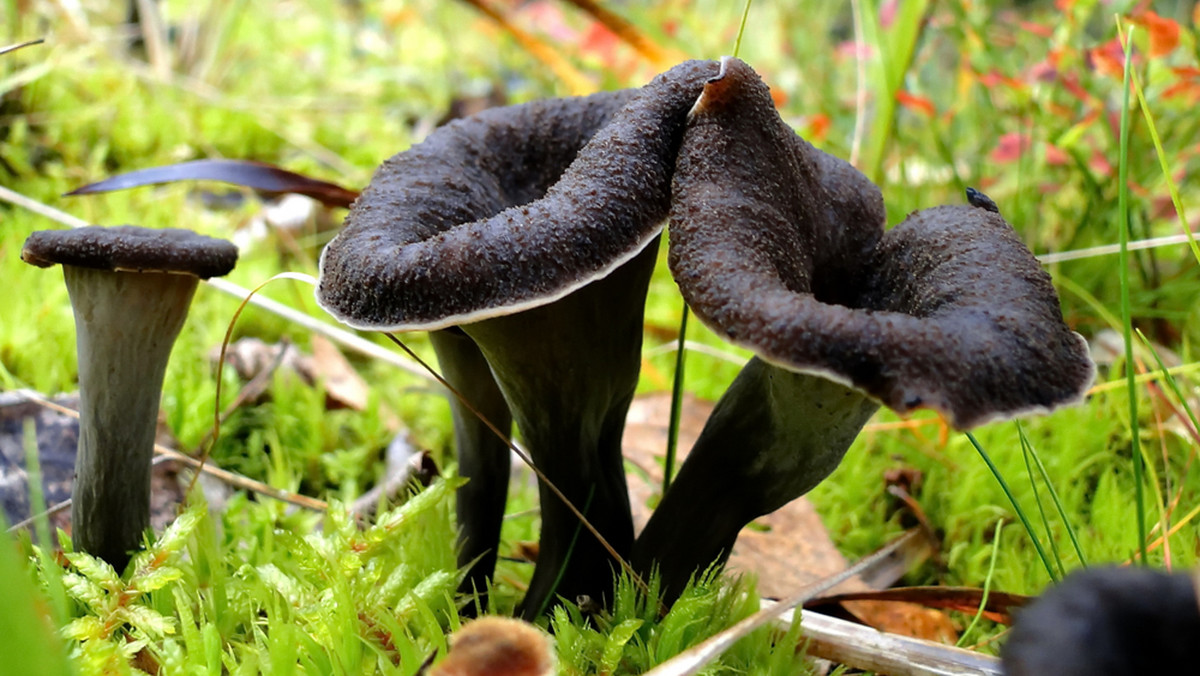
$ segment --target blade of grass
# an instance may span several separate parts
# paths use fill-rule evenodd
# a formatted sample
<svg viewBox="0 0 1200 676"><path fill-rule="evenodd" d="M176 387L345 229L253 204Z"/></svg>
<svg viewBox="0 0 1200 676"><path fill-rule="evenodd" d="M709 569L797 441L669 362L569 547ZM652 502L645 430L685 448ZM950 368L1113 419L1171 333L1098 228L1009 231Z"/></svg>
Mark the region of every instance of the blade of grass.
<svg viewBox="0 0 1200 676"><path fill-rule="evenodd" d="M870 130L865 137L866 147L861 170L875 183L881 182L883 160L893 132L898 93L916 54L916 46L925 22L925 15L931 3L927 0L912 0L898 4L892 25L886 31L880 22L880 15L877 3L859 2L864 14L862 22L867 39L874 51L875 61L873 70L875 91L875 110Z"/></svg>
<svg viewBox="0 0 1200 676"><path fill-rule="evenodd" d="M1144 465L1140 447L1140 436L1133 350L1129 271L1130 208L1128 183L1131 70L1133 47L1131 39L1134 26L1123 32L1119 16L1117 16L1117 31L1123 42L1124 54L1124 69L1122 107L1120 121L1118 180L1118 220L1120 249L1118 266L1122 316L1122 325L1125 348L1125 364L1129 405L1131 442L1135 488L1137 533L1142 565L1148 565L1146 542L1146 520L1144 500Z"/></svg>
<svg viewBox="0 0 1200 676"><path fill-rule="evenodd" d="M1050 578L1054 581L1058 580L1056 573L1032 525L1003 476L988 454L972 433L966 431L965 435L984 461L1004 492L1030 538Z"/></svg>
<svg viewBox="0 0 1200 676"><path fill-rule="evenodd" d="M734 48L733 54L734 58L739 56L745 28L748 21L748 14L753 0L746 0L743 11Z"/></svg>
<svg viewBox="0 0 1200 676"><path fill-rule="evenodd" d="M1030 447L1023 433L1019 433L1019 436L1027 474L1046 536L1049 542L1054 559L1059 571L1060 575L1066 576L1066 571L1062 561L1056 539L1053 534L1042 500L1036 479L1034 475L1030 458Z"/></svg>
<svg viewBox="0 0 1200 676"><path fill-rule="evenodd" d="M1087 560L1079 543L1076 532L1069 520L1066 510L1061 500L1037 451L1028 440L1022 425L1017 420L1016 425L1023 448L1028 448L1028 456L1032 458L1044 483L1053 501L1081 564L1084 568L1088 566Z"/></svg>
<svg viewBox="0 0 1200 676"><path fill-rule="evenodd" d="M1200 424L1190 406L1187 399L1184 395L1173 375L1171 369L1168 369L1158 353L1153 347L1149 340L1138 329L1137 333L1141 340L1155 360L1163 379L1167 382L1168 386L1183 408L1194 429L1200 430Z"/></svg>
<svg viewBox="0 0 1200 676"><path fill-rule="evenodd" d="M679 329L669 417L667 445L665 455L662 494L666 494L673 476L678 442L678 435L684 389L685 354L686 336L689 314L689 309L685 302L682 309ZM752 0L746 0L733 52L734 58L739 55L742 41Z"/></svg>
<svg viewBox="0 0 1200 676"><path fill-rule="evenodd" d="M68 620L68 602L61 576L61 570L47 552L54 547L51 537L49 518L47 514L37 437L36 425L32 416L24 419L22 439L25 451L26 473L28 483L30 514L41 515L34 519L34 528L38 541L37 551L45 578L56 626L63 626Z"/></svg>
<svg viewBox="0 0 1200 676"><path fill-rule="evenodd" d="M1000 538L1004 523L1002 519L996 525L993 540L993 545L987 574L985 578L981 599L976 613L970 623L961 633L955 645L959 648L963 646L968 635L978 624L982 617L987 605L999 550Z"/></svg>
<svg viewBox="0 0 1200 676"><path fill-rule="evenodd" d="M1196 261L1200 262L1200 248L1187 220L1185 208L1180 198L1178 188L1171 174L1164 148L1148 104L1135 73L1129 73L1136 96L1159 162L1177 218Z"/></svg>
<svg viewBox="0 0 1200 676"><path fill-rule="evenodd" d="M689 309L685 302L682 309L679 331L678 344L675 361L666 451L664 461L664 470L662 488L662 494L665 496L673 476L677 449L684 391L684 383L685 357L686 353L685 344L689 313Z"/></svg>

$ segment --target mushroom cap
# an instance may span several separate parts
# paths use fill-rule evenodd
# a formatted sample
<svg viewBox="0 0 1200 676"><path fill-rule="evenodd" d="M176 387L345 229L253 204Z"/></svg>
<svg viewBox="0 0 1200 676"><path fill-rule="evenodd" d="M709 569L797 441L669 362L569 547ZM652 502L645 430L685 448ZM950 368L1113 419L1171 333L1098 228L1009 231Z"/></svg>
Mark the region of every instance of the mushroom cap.
<svg viewBox="0 0 1200 676"><path fill-rule="evenodd" d="M670 266L685 299L703 323L781 368L820 375L853 387L901 413L924 406L939 411L957 428L969 428L995 418L1051 408L1081 399L1094 374L1084 340L1065 325L1050 278L1001 215L985 206L944 206L917 212L885 235L879 190L846 163L822 154L789 130L775 111L766 86L745 63L727 58L693 113L677 165L671 219Z"/></svg>
<svg viewBox="0 0 1200 676"><path fill-rule="evenodd" d="M450 648L445 658L430 670L431 676L545 676L555 673L555 660L552 643L547 635L530 623L511 618L488 616L467 623L450 637Z"/></svg>
<svg viewBox="0 0 1200 676"><path fill-rule="evenodd" d="M345 229L323 250L317 300L336 319L358 328L377 330L431 330L506 315L550 303L614 270L637 255L660 231L669 206L671 174L689 109L717 67L715 62L689 61L672 68L641 89L602 93L587 97L549 100L490 110L445 125L419 144L385 161L347 216Z"/></svg>
<svg viewBox="0 0 1200 676"><path fill-rule="evenodd" d="M185 229L161 229L127 226L90 226L69 230L51 230L34 232L27 238L21 253L22 260L37 267L47 267L57 264L104 270L188 274L204 279L229 273L236 264L238 253L236 246L225 240L209 237Z"/></svg>

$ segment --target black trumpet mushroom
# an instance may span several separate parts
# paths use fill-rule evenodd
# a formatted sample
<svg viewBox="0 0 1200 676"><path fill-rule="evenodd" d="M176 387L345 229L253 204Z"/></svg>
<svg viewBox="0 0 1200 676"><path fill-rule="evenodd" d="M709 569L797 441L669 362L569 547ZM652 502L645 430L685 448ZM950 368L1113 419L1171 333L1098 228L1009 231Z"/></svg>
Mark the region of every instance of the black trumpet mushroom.
<svg viewBox="0 0 1200 676"><path fill-rule="evenodd" d="M782 123L764 84L744 62L727 57L691 112L675 174L669 236L671 270L688 305L709 328L756 354L721 398L692 451L635 545L633 567L646 573L657 564L667 596L677 594L694 572L727 557L741 527L807 492L836 468L849 445L880 403L902 414L918 408L935 408L955 429L1079 401L1094 375L1084 340L1064 324L1050 279L987 197L972 199L981 206L945 206L919 211L887 233L880 190L844 161L818 151Z"/></svg>
<svg viewBox="0 0 1200 676"><path fill-rule="evenodd" d="M1013 630L1000 651L1006 676L1120 676L1130 674L1184 673L1200 662L1200 653L1195 642L1200 633L1200 602L1195 573L1171 573L1139 567L1102 567L1073 572L1027 607L1016 610Z"/></svg>
<svg viewBox="0 0 1200 676"><path fill-rule="evenodd" d="M334 317L356 328L389 331L442 331L432 342L453 386L468 394L480 392L495 424L506 428L506 414L491 388L498 388L536 465L590 521L620 557L628 557L634 538L620 445L625 416L638 379L645 296L656 256L658 236L669 208L671 178L688 111L718 64L694 61L678 65L643 88L497 109L451 123L383 164L351 210L344 229L323 251L317 301ZM538 562L520 612L528 618L538 614L557 596L609 596L616 561L544 484L540 489L542 527ZM507 487L508 453L459 409L454 413L460 465L473 486L460 497L461 563L478 560L464 584L478 589L491 573Z"/></svg>
<svg viewBox="0 0 1200 676"><path fill-rule="evenodd" d="M660 569L668 596L677 594L693 572L725 558L743 525L807 492L834 469L865 422L881 404L900 412L933 407L958 428L1077 401L1094 372L1082 339L1064 325L1051 281L987 197L973 191L967 205L924 209L887 233L881 191L848 163L813 148L782 122L762 81L744 62L730 58L678 65L641 89L500 108L452 123L384 164L350 212L345 229L323 252L317 300L337 319L364 330L434 330L433 344L450 382L506 432L510 413L540 469L641 574ZM642 534L634 541L620 452L624 419L637 381L644 301L662 221L670 213L670 267L688 304L708 327L756 354L723 396L691 454ZM558 596L604 598L611 587L614 560L544 485L540 558L521 612L531 618ZM507 451L461 408L453 411L461 466L474 488L460 496L462 563L477 561L463 585L481 589L491 573L507 481Z"/></svg>
<svg viewBox="0 0 1200 676"><path fill-rule="evenodd" d="M71 513L72 540L76 549L100 557L121 573L149 524L151 465L163 381L171 349L183 325L199 280L227 274L237 262L237 248L231 243L179 229L156 229L128 226L105 227L93 226L70 230L34 232L25 243L20 257L26 262L41 267L61 264L75 317L79 375L80 427Z"/></svg>

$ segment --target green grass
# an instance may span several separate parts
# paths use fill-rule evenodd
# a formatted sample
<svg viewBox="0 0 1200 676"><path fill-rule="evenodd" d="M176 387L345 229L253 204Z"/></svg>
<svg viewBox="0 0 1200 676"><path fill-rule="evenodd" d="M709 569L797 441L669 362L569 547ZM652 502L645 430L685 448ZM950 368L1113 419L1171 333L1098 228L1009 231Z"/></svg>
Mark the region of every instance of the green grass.
<svg viewBox="0 0 1200 676"><path fill-rule="evenodd" d="M740 54L779 92L783 116L818 146L846 158L858 147L861 166L878 177L894 224L914 209L962 200L966 184L987 191L1035 253L1077 249L1135 239L1180 232L1169 204L1196 215L1199 120L1177 68L1197 66L1200 41L1182 2L1159 9L1182 23L1180 45L1165 56L1147 57L1146 30L1136 29L1133 68L1144 90L1123 109L1122 77L1095 67L1116 30L1109 5L1082 2L1060 11L1050 3L902 3L908 13L890 20L877 2L863 0L859 19L874 51L860 82L852 48L855 18L848 3L758 1L750 7ZM46 35L48 43L0 56L0 184L95 223L182 226L229 237L258 211L254 200L232 211L206 211L195 197L197 186L167 186L82 198L59 197L72 187L122 171L202 157L256 158L360 188L380 161L416 141L459 95L497 86L514 102L566 93L566 86L512 40L464 5L424 0L353 5L322 0L272 4L211 0L220 21L204 36L201 65L174 68L165 78L125 51L114 30L124 13L118 2L87 10L85 38L62 15L20 11L7 0L0 45ZM409 672L453 630L453 526L446 500L426 505L392 531L351 528L338 507L322 517L238 494L219 515L194 507L154 549L162 560L119 584L78 556L69 567L26 564L42 587L60 579L70 592L67 654L79 672L128 671L131 650L176 671L285 672L298 664L313 672ZM1200 502L1198 446L1171 410L1194 411L1195 370L1127 385L1128 355L1100 368L1097 390L1084 405L1026 421L994 423L973 432L1032 521L1030 532L1019 526L1014 507L964 435L940 437L937 421L897 428L895 415L884 410L859 438L836 473L811 493L837 545L850 557L866 554L902 532L904 517L886 490L884 472L905 466L923 474L915 497L944 541L940 565L925 564L905 580L1036 594L1060 567L1043 563L1033 539L1062 568L1133 559L1141 548L1135 514L1144 507L1150 565L1195 566L1200 526L1186 522L1161 546L1152 546L1167 502L1175 525ZM366 412L325 411L324 394L279 373L265 401L238 411L225 423L214 462L276 486L345 504L381 478L383 448L402 425L444 463L452 444L446 402L429 384L385 364L349 355L372 389ZM1069 323L1091 340L1103 329L1137 328L1153 348L1131 352L1147 373L1161 374L1173 354L1191 365L1200 332L1200 268L1187 246L1155 250L1063 262L1050 266ZM29 232L55 225L22 209L0 204L0 267L12 292L0 295L0 386L54 393L75 388L74 326L59 273L20 264L18 251ZM164 418L183 449L195 449L211 424L216 385L207 355L223 335L237 303L202 288L170 362L163 399ZM658 43L697 58L732 52L744 3L677 0L660 5L615 5ZM646 651L679 647L634 599L624 597L600 631L556 614L557 633L588 647L572 674L646 665ZM582 40L589 21L562 2L514 19L541 31L559 10L566 30L549 40L601 89L638 85L655 72L625 47L608 52ZM662 260L652 282L641 393L670 389L675 353L682 302ZM292 250L269 238L245 248L231 281L251 287L283 269L313 274L319 248L333 233L306 232ZM688 391L715 400L738 371L738 364L698 351L687 354L684 376ZM309 345L306 331L250 307L233 334ZM690 612L731 622L752 606L734 607L732 588L716 586ZM503 561L494 598L511 610L530 566ZM95 589L140 583L134 622L105 605ZM265 294L322 318L307 287L286 281L268 286ZM537 536L536 516L506 520L502 556ZM1 619L50 614L16 585ZM688 338L739 359L746 356L693 321ZM203 13L178 1L164 3L169 22L181 25ZM526 512L536 500L527 488L513 493L509 512ZM226 370L220 407L232 402L240 383ZM91 641L94 617L121 620ZM433 355L423 336L405 339L424 357ZM1135 457L1147 460L1144 482L1134 477ZM1020 154L1001 152L1020 136L1027 144ZM1027 463L1021 431L1040 462ZM0 654L19 640L0 633ZM857 120L860 87L869 119ZM985 621L970 638L998 631ZM1129 178L1124 204L1117 172ZM1120 158L1125 118L1128 161Z"/></svg>

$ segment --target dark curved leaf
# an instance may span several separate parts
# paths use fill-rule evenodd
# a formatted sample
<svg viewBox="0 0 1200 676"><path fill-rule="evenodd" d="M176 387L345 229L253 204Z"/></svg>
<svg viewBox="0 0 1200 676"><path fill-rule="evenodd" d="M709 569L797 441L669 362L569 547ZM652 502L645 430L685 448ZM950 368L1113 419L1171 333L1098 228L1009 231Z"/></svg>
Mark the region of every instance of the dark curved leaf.
<svg viewBox="0 0 1200 676"><path fill-rule="evenodd" d="M128 172L67 192L67 196L99 193L187 180L213 180L251 188L268 193L295 193L310 197L329 207L349 207L358 196L358 192L261 162L223 159L204 159Z"/></svg>

